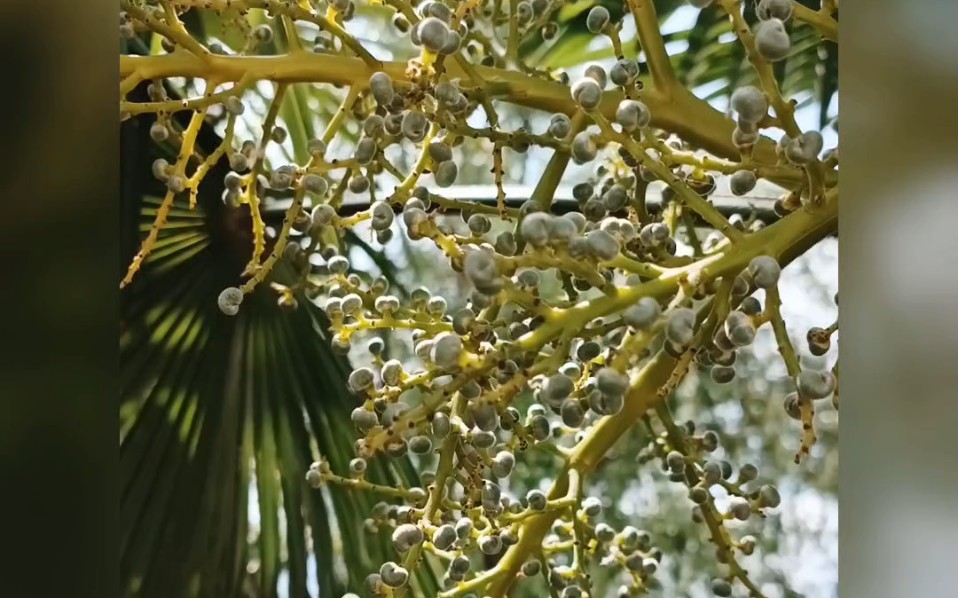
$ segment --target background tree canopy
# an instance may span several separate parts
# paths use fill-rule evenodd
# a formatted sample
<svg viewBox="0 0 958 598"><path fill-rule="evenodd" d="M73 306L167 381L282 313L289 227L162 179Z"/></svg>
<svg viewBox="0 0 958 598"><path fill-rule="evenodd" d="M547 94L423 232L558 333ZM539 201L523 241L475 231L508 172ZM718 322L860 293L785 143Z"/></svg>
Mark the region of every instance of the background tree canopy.
<svg viewBox="0 0 958 598"><path fill-rule="evenodd" d="M337 25L335 3L226 0L122 1L121 6L122 266L137 262L150 234L149 254L121 291L121 583L125 596L338 596L361 590L368 575L395 558L390 528L370 522L382 495L331 482L314 489L305 480L312 463L322 460L332 472L346 475L355 456L356 430L350 414L364 402L346 383L354 368L376 363L363 341L338 351L323 304L330 289L311 280L329 274L328 255L307 257L297 250L334 244L366 286L379 277L401 301L413 300L419 286L444 299L450 315L474 301L469 277L431 242L409 239L408 230L384 239L359 218L373 198L381 200L417 166L421 150L408 142L385 148L389 165L368 190L337 179L332 182L333 205L357 223L341 237L323 235L295 221L302 206L320 201L267 181L256 204L231 205L229 174L244 139L265 147L261 173L314 159L312 140L323 139L330 155L351 155L360 142L372 99L357 102L356 74L333 72L328 81L284 80L269 67L251 79L206 77L187 59L199 53L278 57L311 46L336 69L334 58L368 55L390 65L418 59L421 50L393 23L398 13L410 21L424 9L400 0L343 3L348 19ZM463 0L449 9L475 8L474 35L447 59L504 72L458 125L456 184L466 199L433 199L448 212L437 219L468 237L467 214L489 214L492 233L513 229L523 200L555 197L554 211L577 210L571 186L586 180L602 185L593 163L569 164L568 149L540 134L571 100L567 90L559 100L544 83L538 95L515 92L520 77L575 83L592 63L610 70L621 54L637 61L643 89L658 89L660 68L687 93L675 101L675 115L659 116L649 92L654 127L689 140L696 165L706 149L726 175L737 171L730 97L737 88L773 84L780 98L791 98L802 129L820 129L832 148L837 142L837 2L790 1L788 57L757 67L734 26L744 24L746 33L760 24L755 1L544 2L519 26L520 2ZM656 572L642 583L653 596L705 596L726 570L717 562L714 530L694 518L687 485L670 479L662 447L673 446L685 421L719 434L722 444L710 459L758 466L761 481L778 487L783 505L747 522L727 521L726 542L752 535L756 546L738 557L736 592L758 591L765 596L837 596L837 409L816 401L814 446L781 403L794 388L795 367L837 371L837 348L809 352L805 331L833 325L837 246L830 218L815 226L815 235L786 250L789 265L771 299L759 291L762 305L780 303L794 347L792 363L782 364L780 332L761 326L751 349L737 352L734 380L718 384L706 369L694 368L663 404L631 425L585 480L584 494L602 498L602 520L618 531L631 524L647 532L660 553ZM742 199L722 176L707 192L698 172L673 185L642 183L645 217L670 223L679 256L701 256L705 229L717 228L707 215L695 214L676 185L709 199L744 230L757 218L784 223L782 201L814 203L820 190L826 205L837 204L837 152L805 170L776 159L773 140L764 138L751 150L763 180ZM426 487L419 474L437 470L436 455L370 458L363 480L384 488ZM553 451L524 451L503 489L517 498L548 487L566 471ZM446 563L431 555L412 571L411 595L432 597L442 593ZM409 330L381 329L382 357L400 360L411 373L420 364ZM203 170L194 188L176 190L155 175L157 159ZM620 567L598 566L591 571L591 596L612 596L628 578ZM244 87L242 110L207 98L228 80ZM248 290L235 317L224 314L216 299L227 286ZM612 37L590 32L589 15L601 5L619 27ZM546 301L562 301L567 289L561 276L544 276L536 292ZM512 585L509 596L542 596L557 591L538 579ZM711 490L717 513L729 509L734 476ZM775 104L764 134L794 136ZM536 400L528 388L511 402L523 415ZM243 271L256 252L273 260L268 269ZM792 459L803 447L811 450L799 466ZM565 152L556 178L553 157ZM668 63L655 61L657 47Z"/></svg>

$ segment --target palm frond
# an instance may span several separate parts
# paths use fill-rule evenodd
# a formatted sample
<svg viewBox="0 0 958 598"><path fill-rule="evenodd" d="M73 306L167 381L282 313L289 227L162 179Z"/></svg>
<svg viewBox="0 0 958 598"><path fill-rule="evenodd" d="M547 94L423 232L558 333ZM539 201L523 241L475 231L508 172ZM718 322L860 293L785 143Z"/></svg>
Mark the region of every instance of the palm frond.
<svg viewBox="0 0 958 598"><path fill-rule="evenodd" d="M276 596L283 582L286 596L306 597L310 559L314 558L319 592L328 596L354 589L392 553L387 533L369 535L362 527L377 497L333 487L311 490L303 478L310 463L323 455L335 470L345 471L352 454L353 435L349 414L358 401L346 390L347 361L330 347L325 315L303 295L296 311L278 309L273 292L265 287L245 299L241 313L231 319L216 308L217 293L233 284L248 256L248 213L226 209L220 200L225 160L203 180L197 210L175 207L146 266L122 295L120 447L121 473L121 580L126 596ZM127 258L152 223L161 190L149 179L150 161L157 156L148 140L149 118L128 120L123 126L123 153L129 174L123 204ZM370 462L369 480L386 485L416 485L418 480L409 462ZM430 594L439 586L433 566L418 567L416 583ZM220 141L211 124L202 128L199 144L208 151ZM291 276L282 261L273 275L281 282Z"/></svg>

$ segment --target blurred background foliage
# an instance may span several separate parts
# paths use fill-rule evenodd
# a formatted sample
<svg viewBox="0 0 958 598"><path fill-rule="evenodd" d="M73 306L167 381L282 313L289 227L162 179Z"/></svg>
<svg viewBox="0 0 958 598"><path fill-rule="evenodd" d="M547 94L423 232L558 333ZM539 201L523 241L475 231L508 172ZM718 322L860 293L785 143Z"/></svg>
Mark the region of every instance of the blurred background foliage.
<svg viewBox="0 0 958 598"><path fill-rule="evenodd" d="M261 285L235 318L226 317L215 307L219 290L236 283L251 250L248 212L227 209L221 200L227 164L222 160L201 185L197 210L175 209L142 273L121 295L121 585L124 596L189 597L337 596L359 584L389 554L387 535L365 533L364 523L378 497L331 487L311 491L303 480L309 464L323 454L336 471L345 471L355 438L348 414L357 403L346 389L347 360L330 349L325 316L308 297L298 296L298 310L279 308L274 290ZM801 427L782 410L784 374L768 331L763 329L752 356L737 362L738 375L731 385L717 386L705 376L691 376L670 400L676 417L720 432L722 457L738 465L751 461L760 468L762 481L774 481L782 491L783 506L751 532L759 538L757 551L743 562L769 596L789 596L786 586L811 597L837 596L837 415L828 408L818 417L819 442L803 467L792 463ZM670 484L658 464L638 459L651 436L639 425L593 475L591 490L604 498L608 523L645 528L664 553L661 596L704 596L716 562L703 526L691 522L691 505L681 485ZM722 109L732 90L754 78L727 20L715 6L698 12L680 0L655 1L674 66L684 84ZM399 296L420 285L447 298L451 310L465 303L464 285L428 243L410 242L401 234L383 248L359 227L343 249L361 276L387 275ZM151 224L162 190L150 174L150 162L173 151L149 141L151 116L124 121L121 131L123 269ZM834 125L838 53L809 27L793 26L793 55L775 67L782 90L815 113L812 126ZM830 239L785 270L784 311L797 347L804 347L804 329L831 324L835 317L837 250ZM553 14L559 34L547 43L536 34L526 38L520 49L529 67L566 69L573 76L589 62L612 63L611 45L586 31L585 14L595 1L564 2ZM284 96L278 121L291 133L281 150L267 156L272 165L304 159L306 144L334 114L345 91L324 85L296 84ZM412 55L411 45L390 26L391 10L361 3L347 27L378 58L404 60ZM244 35L230 12L192 11L184 18L192 36L238 50ZM508 490L516 495L549 484L557 469L546 455L521 458ZM468 140L456 150L462 184L491 184L485 141ZM235 127L238 140L254 138L276 90L264 82L247 95L247 110ZM505 183L534 183L549 152L531 148L525 155L505 149ZM371 481L416 485L416 463L376 459L369 464ZM497 103L502 129L543 129L550 115ZM200 152L215 149L225 129L225 114L211 114L197 141ZM358 138L359 125L351 121L330 146L330 155L348 154ZM386 339L389 356L414 362L407 336L396 332ZM434 596L440 571L425 567L415 576L419 595ZM142 37L126 43L124 53L160 52L158 40ZM627 55L636 56L635 28L628 18L620 35ZM170 80L169 94L189 95L198 89L192 80ZM388 157L402 170L415 159L406 144ZM597 596L611 595L618 582L596 574ZM515 596L542 596L546 590L535 583L520 584ZM586 179L588 170L569 168L563 185ZM286 283L291 274L280 263L272 277ZM282 209L267 210L268 224L279 225ZM276 26L275 51L285 50L281 27ZM621 3L605 2L614 18L623 11ZM253 10L249 23L267 22L266 15ZM317 33L302 27L300 36L311 41ZM145 83L130 98L146 99ZM358 349L349 358L358 364L364 357ZM482 110L472 117L484 126Z"/></svg>

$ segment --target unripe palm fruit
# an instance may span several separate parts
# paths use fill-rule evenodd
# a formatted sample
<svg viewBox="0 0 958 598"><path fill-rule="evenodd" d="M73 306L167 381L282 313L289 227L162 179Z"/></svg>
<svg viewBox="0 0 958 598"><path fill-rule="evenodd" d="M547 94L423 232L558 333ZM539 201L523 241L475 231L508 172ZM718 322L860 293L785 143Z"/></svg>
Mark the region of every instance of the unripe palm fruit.
<svg viewBox="0 0 958 598"><path fill-rule="evenodd" d="M621 87L631 84L639 75L639 66L634 60L623 58L617 61L611 68L609 74L613 84Z"/></svg>
<svg viewBox="0 0 958 598"><path fill-rule="evenodd" d="M565 139L571 131L571 120L564 114L559 113L552 116L549 126L547 130L548 134L557 139Z"/></svg>
<svg viewBox="0 0 958 598"><path fill-rule="evenodd" d="M359 164L365 165L370 163L375 155L377 150L376 140L368 137L364 137L359 142L354 153L354 157Z"/></svg>
<svg viewBox="0 0 958 598"><path fill-rule="evenodd" d="M735 371L734 367L730 366L714 365L710 371L710 376L713 381L718 384L726 384L732 381L735 376Z"/></svg>
<svg viewBox="0 0 958 598"><path fill-rule="evenodd" d="M475 250L467 253L463 261L463 271L466 276L480 292L488 294L496 294L501 288L503 283L499 274L495 258L484 250Z"/></svg>
<svg viewBox="0 0 958 598"><path fill-rule="evenodd" d="M573 139L571 147L571 152L573 160L578 164L585 164L595 159L598 149L590 134L586 131L582 131L576 135Z"/></svg>
<svg viewBox="0 0 958 598"><path fill-rule="evenodd" d="M424 538L422 530L416 525L407 523L398 526L394 531L392 535L393 544L396 550L401 553L408 552L412 547L421 543Z"/></svg>
<svg viewBox="0 0 958 598"><path fill-rule="evenodd" d="M424 114L415 110L410 110L403 116L401 128L403 136L416 144L424 138L428 127L428 122ZM437 19L433 20L441 24Z"/></svg>
<svg viewBox="0 0 958 598"><path fill-rule="evenodd" d="M494 475L498 478L506 478L510 476L515 465L515 457L510 451L500 451L493 459L492 467L491 468Z"/></svg>
<svg viewBox="0 0 958 598"><path fill-rule="evenodd" d="M755 188L757 181L755 174L749 170L740 170L731 175L729 182L731 192L737 196L744 196Z"/></svg>
<svg viewBox="0 0 958 598"><path fill-rule="evenodd" d="M607 395L616 396L623 396L628 389L629 381L627 376L609 367L605 367L596 372L596 385L599 391Z"/></svg>
<svg viewBox="0 0 958 598"><path fill-rule="evenodd" d="M610 20L610 15L608 10L602 6L594 6L587 15L586 23L589 31L595 34L600 33L609 22Z"/></svg>
<svg viewBox="0 0 958 598"><path fill-rule="evenodd" d="M543 212L534 212L524 217L521 222L519 229L520 235L524 241L535 247L543 247L547 244L549 240L552 216Z"/></svg>
<svg viewBox="0 0 958 598"><path fill-rule="evenodd" d="M759 491L759 502L762 507L777 508L781 502L780 494L775 486L771 485L763 485Z"/></svg>
<svg viewBox="0 0 958 598"><path fill-rule="evenodd" d="M680 346L684 346L691 342L694 336L695 316L695 312L689 308L680 308L673 311L669 316L666 328L666 337L675 344Z"/></svg>
<svg viewBox="0 0 958 598"><path fill-rule="evenodd" d="M781 267L773 257L769 256L757 256L750 261L748 267L748 271L751 275L756 286L763 289L768 289L773 287L778 283L781 273Z"/></svg>
<svg viewBox="0 0 958 598"><path fill-rule="evenodd" d="M424 19L417 25L416 30L421 44L430 51L438 53L446 43L449 30L448 26L439 19L431 16Z"/></svg>
<svg viewBox="0 0 958 598"><path fill-rule="evenodd" d="M735 347L743 347L751 344L754 340L756 332L754 325L748 315L738 310L729 313L725 321L724 328L726 335Z"/></svg>
<svg viewBox="0 0 958 598"><path fill-rule="evenodd" d="M602 90L599 84L592 78L587 76L576 81L571 88L571 94L573 99L579 106L585 110L593 110L600 104L602 96Z"/></svg>
<svg viewBox="0 0 958 598"><path fill-rule="evenodd" d="M758 123L766 116L768 105L767 99L763 92L757 87L749 85L738 88L733 93L731 99L731 107L737 113L740 120L749 123Z"/></svg>
<svg viewBox="0 0 958 598"><path fill-rule="evenodd" d="M434 179L437 185L444 188L451 186L455 181L458 175L458 167L456 163L451 160L447 160L439 163L434 174Z"/></svg>
<svg viewBox="0 0 958 598"><path fill-rule="evenodd" d="M374 381L373 371L366 367L361 367L351 372L348 378L348 387L354 392L358 392L370 387Z"/></svg>
<svg viewBox="0 0 958 598"><path fill-rule="evenodd" d="M428 146L429 157L435 162L440 163L452 159L453 155L450 146L445 143L438 141L432 141Z"/></svg>
<svg viewBox="0 0 958 598"><path fill-rule="evenodd" d="M766 20L771 18L775 18L785 22L792 16L792 0L761 0L756 8L756 16L761 20Z"/></svg>
<svg viewBox="0 0 958 598"><path fill-rule="evenodd" d="M437 528L433 534L432 541L433 545L440 550L447 550L458 538L455 528L451 525L447 524Z"/></svg>
<svg viewBox="0 0 958 598"><path fill-rule="evenodd" d="M446 33L445 43L438 51L439 53L445 55L450 55L455 53L460 49L462 42L462 37L458 32L450 30Z"/></svg>
<svg viewBox="0 0 958 598"><path fill-rule="evenodd" d="M390 561L383 564L380 569L379 575L383 583L390 587L395 588L403 586L408 580L409 575L408 570Z"/></svg>
<svg viewBox="0 0 958 598"><path fill-rule="evenodd" d="M713 594L722 598L726 598L732 596L732 589L730 584L726 580L717 578L712 580L711 585L711 590Z"/></svg>
<svg viewBox="0 0 958 598"><path fill-rule="evenodd" d="M836 384L834 376L830 372L824 371L803 370L797 378L796 385L801 396L809 398L814 400L827 398L833 394L835 389Z"/></svg>
<svg viewBox="0 0 958 598"><path fill-rule="evenodd" d="M534 9L531 3L523 1L516 6L516 17L517 21L520 26L528 24L534 18Z"/></svg>
<svg viewBox="0 0 958 598"><path fill-rule="evenodd" d="M521 568L523 575L528 578L534 577L540 573L541 569L541 565L540 561L534 559L524 562Z"/></svg>
<svg viewBox="0 0 958 598"><path fill-rule="evenodd" d="M600 89L604 89L607 83L607 75L604 69L600 65L592 64L587 67L584 73L584 76L592 79L598 84Z"/></svg>
<svg viewBox="0 0 958 598"><path fill-rule="evenodd" d="M217 304L222 313L231 316L235 316L238 312L244 297L243 291L235 287L228 287L220 293L217 300Z"/></svg>
<svg viewBox="0 0 958 598"><path fill-rule="evenodd" d="M791 140L786 143L784 151L786 158L795 164L801 165L805 165L817 159L823 148L824 142L822 135L816 131L808 131Z"/></svg>
<svg viewBox="0 0 958 598"><path fill-rule="evenodd" d="M604 230L599 229L590 232L586 237L590 254L600 260L605 261L611 260L618 256L621 248L620 243L614 237Z"/></svg>
<svg viewBox="0 0 958 598"><path fill-rule="evenodd" d="M581 426L584 421L585 415L577 400L573 399L565 399L560 406L560 414L564 425L571 428L577 428Z"/></svg>
<svg viewBox="0 0 958 598"><path fill-rule="evenodd" d="M574 389L574 383L572 379L563 374L555 374L545 379L540 389L539 396L545 403L551 406L560 406L563 400L569 397Z"/></svg>
<svg viewBox="0 0 958 598"><path fill-rule="evenodd" d="M390 228L394 220L394 213L391 207L383 201L375 201L370 209L371 217L371 227L378 232Z"/></svg>
<svg viewBox="0 0 958 598"><path fill-rule="evenodd" d="M776 62L785 59L790 52L791 42L782 20L775 18L771 18L758 23L755 32L755 49L762 58L770 62Z"/></svg>
<svg viewBox="0 0 958 598"><path fill-rule="evenodd" d="M356 427L362 432L366 432L379 424L379 420L374 412L358 407L351 412L351 420Z"/></svg>
<svg viewBox="0 0 958 598"><path fill-rule="evenodd" d="M650 121L650 113L646 105L640 101L627 99L620 102L616 112L615 119L624 131L630 132L648 125Z"/></svg>
<svg viewBox="0 0 958 598"><path fill-rule="evenodd" d="M369 86L374 98L379 105L384 106L390 105L394 98L395 94L393 83L388 74L380 71L373 74L369 80Z"/></svg>

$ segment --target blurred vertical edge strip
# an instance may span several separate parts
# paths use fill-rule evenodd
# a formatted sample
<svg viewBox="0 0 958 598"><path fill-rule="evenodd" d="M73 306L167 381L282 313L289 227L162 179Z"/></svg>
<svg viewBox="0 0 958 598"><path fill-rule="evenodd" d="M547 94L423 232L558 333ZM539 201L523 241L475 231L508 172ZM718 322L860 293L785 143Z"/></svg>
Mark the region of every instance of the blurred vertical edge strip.
<svg viewBox="0 0 958 598"><path fill-rule="evenodd" d="M843 0L840 96L844 106L841 135L842 201L840 220L841 369L840 590L844 597L954 596L953 566L958 560L958 516L955 509L958 492L958 433L958 359L958 275L954 266L958 220L958 39L952 28L958 20L958 4L951 0L904 2L889 0Z"/></svg>
<svg viewBox="0 0 958 598"><path fill-rule="evenodd" d="M117 198L118 194L117 43L117 8L114 2L62 0L5 0L0 3L0 55L3 61L3 92L0 96L3 133L0 137L0 201L4 202L0 230L3 263L0 380L0 508L6 521L0 565L0 596L111 596L116 593L117 345Z"/></svg>

